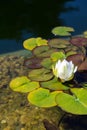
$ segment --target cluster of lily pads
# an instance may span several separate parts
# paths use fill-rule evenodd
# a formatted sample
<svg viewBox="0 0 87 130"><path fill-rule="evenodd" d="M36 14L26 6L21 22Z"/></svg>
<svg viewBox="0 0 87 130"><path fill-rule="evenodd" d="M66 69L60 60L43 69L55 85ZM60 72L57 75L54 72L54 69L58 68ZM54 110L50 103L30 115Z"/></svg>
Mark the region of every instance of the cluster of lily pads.
<svg viewBox="0 0 87 130"><path fill-rule="evenodd" d="M15 77L17 78L11 80L10 84L10 88L14 91L15 91L28 94L28 99L30 103L35 105L39 107L44 107L44 108L56 106L60 107L60 108L69 113L81 115L86 115L87 113L87 85L86 80L84 81L79 82L77 77L79 76L77 75L87 74L87 61L86 54L87 40L86 36L87 32L82 33L84 35L71 37L71 33L69 33L74 31L74 29L70 27L57 27L52 30L53 34L57 36L69 36L66 38L59 38L61 37L51 39L49 40L43 39L40 37L36 38L32 38L25 40L23 44L24 48L32 52L32 56L28 58L25 59L24 64L28 69L29 67L29 72L28 76ZM68 74L69 79L67 80L61 79L61 77L65 78ZM87 79L87 75L83 78Z"/></svg>

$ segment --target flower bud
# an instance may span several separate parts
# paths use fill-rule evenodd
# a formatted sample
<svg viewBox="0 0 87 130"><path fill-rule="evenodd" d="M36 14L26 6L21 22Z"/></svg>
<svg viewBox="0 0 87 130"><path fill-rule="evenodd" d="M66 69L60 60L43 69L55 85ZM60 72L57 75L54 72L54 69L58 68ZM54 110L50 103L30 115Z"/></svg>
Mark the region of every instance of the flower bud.
<svg viewBox="0 0 87 130"><path fill-rule="evenodd" d="M54 75L58 78L60 78L62 82L68 81L72 79L74 76L74 74L77 70L77 66L75 67L73 63L71 62L73 61L68 62L68 61L64 59L63 61L59 60L58 61L55 65L55 66L52 67Z"/></svg>

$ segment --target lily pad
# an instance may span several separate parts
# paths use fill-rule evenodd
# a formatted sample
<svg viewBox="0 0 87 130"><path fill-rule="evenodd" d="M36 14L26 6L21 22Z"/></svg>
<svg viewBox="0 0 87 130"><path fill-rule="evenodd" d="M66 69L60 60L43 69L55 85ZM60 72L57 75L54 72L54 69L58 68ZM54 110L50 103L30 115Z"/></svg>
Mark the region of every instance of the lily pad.
<svg viewBox="0 0 87 130"><path fill-rule="evenodd" d="M33 50L33 54L38 57L49 57L53 52L58 51L56 49L52 49L48 46L44 46L46 45L38 47L37 47Z"/></svg>
<svg viewBox="0 0 87 130"><path fill-rule="evenodd" d="M39 87L40 87L39 83L37 82L33 82L25 76L21 76L23 77L18 77L14 79L10 82L10 87L13 91L25 93L30 92Z"/></svg>
<svg viewBox="0 0 87 130"><path fill-rule="evenodd" d="M77 51L77 46L75 46L71 44L70 45L69 44L67 48L65 48L65 51L66 53L72 51Z"/></svg>
<svg viewBox="0 0 87 130"><path fill-rule="evenodd" d="M84 85L83 86L87 88L87 82L82 84Z"/></svg>
<svg viewBox="0 0 87 130"><path fill-rule="evenodd" d="M41 68L42 67L41 63L42 59L35 57L30 57L32 58L25 59L24 63L24 67L25 66L28 68L32 69Z"/></svg>
<svg viewBox="0 0 87 130"><path fill-rule="evenodd" d="M58 91L52 92L51 93L48 89L40 88L36 90L30 93L29 92L28 99L30 103L35 105L39 107L51 107L56 106L55 98L58 93Z"/></svg>
<svg viewBox="0 0 87 130"><path fill-rule="evenodd" d="M69 87L68 87L60 82L59 82L57 78L56 77L54 78L53 79L49 81L43 82L40 83L43 88L47 88L51 90L55 90L60 91L69 89Z"/></svg>
<svg viewBox="0 0 87 130"><path fill-rule="evenodd" d="M31 38L24 41L23 45L25 49L32 50L37 46L47 45L47 43L48 41L44 39L43 39L40 37L36 38Z"/></svg>
<svg viewBox="0 0 87 130"><path fill-rule="evenodd" d="M77 54L77 52L75 51L70 51L66 53L66 57L67 57L71 55Z"/></svg>
<svg viewBox="0 0 87 130"><path fill-rule="evenodd" d="M68 36L72 34L68 32L74 32L74 29L70 27L60 26L58 27L54 27L56 28L52 29L52 33L55 35L64 36Z"/></svg>
<svg viewBox="0 0 87 130"><path fill-rule="evenodd" d="M83 32L83 36L86 38L87 38L87 30Z"/></svg>
<svg viewBox="0 0 87 130"><path fill-rule="evenodd" d="M53 76L52 72L50 70L43 68L39 69L35 69L30 71L28 76L29 76L30 79L36 81L45 81L50 80Z"/></svg>
<svg viewBox="0 0 87 130"><path fill-rule="evenodd" d="M81 37L75 37L71 39L70 42L74 45L79 46L83 46L87 47L87 38Z"/></svg>
<svg viewBox="0 0 87 130"><path fill-rule="evenodd" d="M43 39L40 37L36 38L36 40L37 46L46 45L47 45L47 43L48 41L44 39Z"/></svg>
<svg viewBox="0 0 87 130"><path fill-rule="evenodd" d="M32 38L25 40L23 43L24 48L28 50L32 50L37 46L36 41L36 39L35 38Z"/></svg>
<svg viewBox="0 0 87 130"><path fill-rule="evenodd" d="M82 54L86 55L86 51L85 47L81 46L69 45L68 47L64 49L65 51L65 55L66 53L68 57L70 55L68 54L72 55L70 54L71 52L73 56L73 54Z"/></svg>
<svg viewBox="0 0 87 130"><path fill-rule="evenodd" d="M85 56L81 54L73 54L75 55L68 56L67 59L68 61L72 61L74 65L79 67L80 65L84 60Z"/></svg>
<svg viewBox="0 0 87 130"><path fill-rule="evenodd" d="M49 69L53 68L52 67L53 62L52 61L50 58L46 58L42 60L41 65L46 68Z"/></svg>
<svg viewBox="0 0 87 130"><path fill-rule="evenodd" d="M81 88L73 88L72 90L71 88L71 93L72 91L73 95L70 95L63 92L57 94L56 99L56 101L59 107L60 107L65 111L69 113L80 115L87 115L87 89Z"/></svg>
<svg viewBox="0 0 87 130"><path fill-rule="evenodd" d="M55 38L53 39L48 42L49 46L53 48L58 48L56 49L61 48L62 49L63 48L64 49L65 48L70 44L68 40Z"/></svg>
<svg viewBox="0 0 87 130"><path fill-rule="evenodd" d="M87 58L85 58L85 59L80 65L78 69L80 70L78 71L87 71Z"/></svg>
<svg viewBox="0 0 87 130"><path fill-rule="evenodd" d="M60 59L65 59L66 57L64 53L62 52L55 52L51 54L51 58L53 62L54 60L54 62L60 60L58 59L62 60Z"/></svg>

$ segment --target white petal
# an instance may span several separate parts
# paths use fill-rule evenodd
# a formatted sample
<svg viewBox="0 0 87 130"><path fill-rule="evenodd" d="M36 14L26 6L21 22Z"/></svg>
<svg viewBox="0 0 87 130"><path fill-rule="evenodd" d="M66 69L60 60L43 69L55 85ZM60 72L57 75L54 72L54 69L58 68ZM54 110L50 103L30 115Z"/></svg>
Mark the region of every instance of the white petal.
<svg viewBox="0 0 87 130"><path fill-rule="evenodd" d="M74 74L76 72L78 67L76 66L74 69Z"/></svg>

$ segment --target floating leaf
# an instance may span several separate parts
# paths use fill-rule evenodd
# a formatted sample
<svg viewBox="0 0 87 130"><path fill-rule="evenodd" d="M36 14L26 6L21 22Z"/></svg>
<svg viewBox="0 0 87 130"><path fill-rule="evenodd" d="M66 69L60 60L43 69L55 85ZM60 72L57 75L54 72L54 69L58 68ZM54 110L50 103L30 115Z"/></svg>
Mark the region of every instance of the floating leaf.
<svg viewBox="0 0 87 130"><path fill-rule="evenodd" d="M50 80L53 76L52 72L51 71L44 68L40 68L42 69L35 69L30 71L29 73L29 77L31 80L38 81L45 81Z"/></svg>
<svg viewBox="0 0 87 130"><path fill-rule="evenodd" d="M87 58L85 58L85 59L80 65L78 69L80 70L78 71L87 71Z"/></svg>
<svg viewBox="0 0 87 130"><path fill-rule="evenodd" d="M83 87L86 87L87 89L87 82L85 83L83 83Z"/></svg>
<svg viewBox="0 0 87 130"><path fill-rule="evenodd" d="M86 51L85 47L81 46L80 48L80 46L76 46L71 44L72 45L68 45L67 48L64 49L65 53L68 57L70 55L73 54L71 55L76 54L82 54L86 55ZM71 53L72 54L70 54L70 53Z"/></svg>
<svg viewBox="0 0 87 130"><path fill-rule="evenodd" d="M58 91L62 90L66 90L70 88L68 87L60 82L59 82L57 78L55 76L55 78L49 81L43 82L40 83L43 88L47 88L51 90L58 90L56 91L60 90Z"/></svg>
<svg viewBox="0 0 87 130"><path fill-rule="evenodd" d="M30 57L32 58L25 59L24 63L24 67L25 66L28 68L32 69L41 68L42 67L41 63L42 59L35 57Z"/></svg>
<svg viewBox="0 0 87 130"><path fill-rule="evenodd" d="M66 53L66 57L67 57L71 55L77 54L77 52L75 51L70 51Z"/></svg>
<svg viewBox="0 0 87 130"><path fill-rule="evenodd" d="M52 61L50 58L46 58L42 60L41 65L46 68L49 69L53 68L52 67L53 62Z"/></svg>
<svg viewBox="0 0 87 130"><path fill-rule="evenodd" d="M52 92L51 92L47 89L40 88L36 90L31 92L30 94L29 92L28 99L30 103L40 107L51 107L56 106L55 98L56 96L59 92L58 91Z"/></svg>
<svg viewBox="0 0 87 130"><path fill-rule="evenodd" d="M33 54L38 57L49 57L53 52L58 51L56 49L52 49L48 47L50 46L44 46L46 45L37 47L33 50Z"/></svg>
<svg viewBox="0 0 87 130"><path fill-rule="evenodd" d="M36 38L31 38L24 41L23 45L25 49L32 50L37 46L47 45L47 43L48 41L44 39L43 39L40 37Z"/></svg>
<svg viewBox="0 0 87 130"><path fill-rule="evenodd" d="M32 50L37 46L36 41L36 39L35 38L32 38L25 40L23 44L24 48L28 50Z"/></svg>
<svg viewBox="0 0 87 130"><path fill-rule="evenodd" d="M36 40L37 46L46 45L47 45L47 43L48 41L44 39L43 39L40 37L36 38Z"/></svg>
<svg viewBox="0 0 87 130"><path fill-rule="evenodd" d="M53 48L58 48L56 49L61 48L65 48L70 44L68 40L55 38L56 39L53 39L48 42L49 46Z"/></svg>
<svg viewBox="0 0 87 130"><path fill-rule="evenodd" d="M66 58L65 54L62 52L55 52L51 54L51 58L54 62L59 60L64 59Z"/></svg>
<svg viewBox="0 0 87 130"><path fill-rule="evenodd" d="M41 55L39 54L43 54L43 53L48 51L49 50L49 46L44 46L46 45L37 47L33 50L33 54L37 56Z"/></svg>
<svg viewBox="0 0 87 130"><path fill-rule="evenodd" d="M75 55L68 56L67 59L68 61L72 61L75 66L79 66L84 60L85 56L81 54L73 54Z"/></svg>
<svg viewBox="0 0 87 130"><path fill-rule="evenodd" d="M87 38L87 31L84 31L83 34L84 37Z"/></svg>
<svg viewBox="0 0 87 130"><path fill-rule="evenodd" d="M79 46L83 46L87 47L87 38L81 37L74 37L69 41L74 45Z"/></svg>
<svg viewBox="0 0 87 130"><path fill-rule="evenodd" d="M72 34L68 32L74 32L74 29L70 27L60 26L58 27L54 27L56 28L52 29L52 33L55 35L64 36L68 36Z"/></svg>
<svg viewBox="0 0 87 130"><path fill-rule="evenodd" d="M15 91L25 93L30 92L35 89L39 87L40 87L38 82L33 82L29 80L26 76L21 76L23 77L18 77L14 79L10 82L10 88Z"/></svg>
<svg viewBox="0 0 87 130"><path fill-rule="evenodd" d="M59 107L60 107L65 111L69 113L80 115L86 115L87 113L87 89L81 88L73 88L72 90L71 88L71 93L72 91L73 95L70 95L63 92L57 94L56 99L56 101Z"/></svg>

